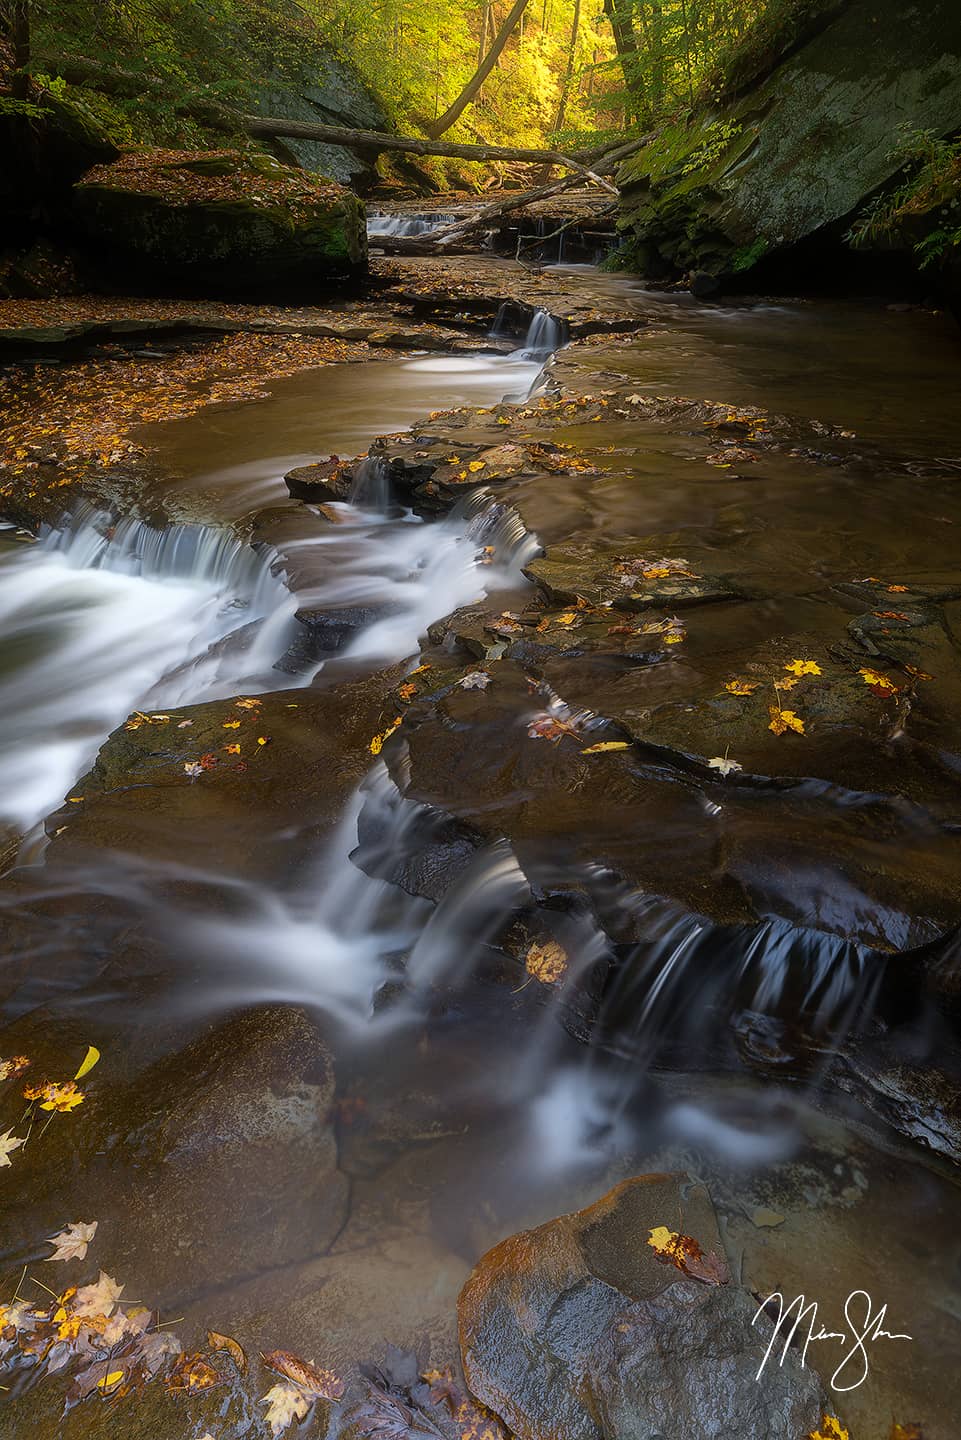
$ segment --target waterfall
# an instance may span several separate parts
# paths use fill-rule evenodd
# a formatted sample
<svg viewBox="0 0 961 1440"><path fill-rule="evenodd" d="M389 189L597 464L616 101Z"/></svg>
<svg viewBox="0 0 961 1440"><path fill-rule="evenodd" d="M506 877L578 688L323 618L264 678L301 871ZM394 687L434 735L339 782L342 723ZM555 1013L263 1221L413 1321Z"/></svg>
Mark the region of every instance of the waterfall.
<svg viewBox="0 0 961 1440"><path fill-rule="evenodd" d="M25 831L56 805L94 757L101 742L135 708L159 711L248 689L271 688L271 668L290 642L295 603L271 568L272 555L256 553L228 530L202 525L173 525L161 530L130 518L114 523L110 516L84 504L59 527L47 527L36 544L0 552L0 617L9 656L4 677L6 712L0 743L0 818Z"/></svg>
<svg viewBox="0 0 961 1440"><path fill-rule="evenodd" d="M381 457L368 457L359 462L354 468L352 485L349 497L349 503L359 509L383 514L389 510L392 500L389 472L386 462Z"/></svg>
<svg viewBox="0 0 961 1440"><path fill-rule="evenodd" d="M524 342L521 348L521 356L532 359L546 359L566 342L565 326L546 310L538 309L535 313L530 322Z"/></svg>

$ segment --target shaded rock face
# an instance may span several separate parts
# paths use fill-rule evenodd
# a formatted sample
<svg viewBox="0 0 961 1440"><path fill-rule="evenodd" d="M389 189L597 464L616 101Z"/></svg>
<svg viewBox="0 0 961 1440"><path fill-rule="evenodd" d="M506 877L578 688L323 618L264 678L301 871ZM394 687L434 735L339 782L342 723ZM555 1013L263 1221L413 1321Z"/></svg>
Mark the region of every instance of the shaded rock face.
<svg viewBox="0 0 961 1440"><path fill-rule="evenodd" d="M501 1242L480 1261L461 1293L458 1310L463 1366L471 1391L506 1422L520 1440L647 1440L657 1435L713 1440L736 1435L747 1440L795 1440L814 1429L827 1405L820 1382L794 1352L756 1379L772 1329L764 1317L752 1326L758 1303L748 1292L731 1282L715 1285L684 1277L673 1265L661 1263L647 1242L651 1230L662 1225L694 1238L705 1252L723 1253L708 1193L681 1175L648 1175L623 1182L592 1206Z"/></svg>
<svg viewBox="0 0 961 1440"><path fill-rule="evenodd" d="M948 136L961 126L961 11L953 1L852 0L824 28L760 82L720 109L701 110L687 123L666 127L652 146L624 165L618 180L625 195L622 228L634 236L634 264L651 273L696 272L699 294L711 275L743 275L770 254L831 230L834 253L840 252L839 234L864 203L896 174L900 162L892 156L900 126Z"/></svg>
<svg viewBox="0 0 961 1440"><path fill-rule="evenodd" d="M302 300L322 291L333 281L361 274L367 265L364 208L355 195L337 182L305 175L268 156L235 152L182 152L150 151L130 153L114 164L93 169L75 186L76 210L88 240L101 247L112 268L103 278L151 287L183 287L221 296L280 298L295 295Z"/></svg>
<svg viewBox="0 0 961 1440"><path fill-rule="evenodd" d="M261 114L301 121L342 126L357 129L384 131L391 128L381 105L343 61L327 54L319 62L316 73L305 73L296 87L268 81L260 88L256 105ZM362 189L379 177L369 157L355 151L314 141L286 138L276 142L277 153L283 158L290 156L303 168Z"/></svg>

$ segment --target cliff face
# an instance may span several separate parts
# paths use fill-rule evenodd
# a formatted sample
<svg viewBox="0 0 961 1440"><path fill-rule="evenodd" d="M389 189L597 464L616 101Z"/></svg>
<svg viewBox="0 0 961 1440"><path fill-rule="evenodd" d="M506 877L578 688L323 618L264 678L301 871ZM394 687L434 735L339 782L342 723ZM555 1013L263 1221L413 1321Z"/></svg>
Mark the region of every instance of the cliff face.
<svg viewBox="0 0 961 1440"><path fill-rule="evenodd" d="M704 107L685 122L666 127L649 147L625 164L618 178L624 194L621 225L627 242L625 261L639 272L662 276L693 271L728 279L745 275L773 255L800 246L810 252L822 241L841 250L843 233L865 205L893 180L903 162L893 154L905 129L947 136L961 130L961 7L956 0L851 0L825 26L764 78L732 101L714 108Z"/></svg>

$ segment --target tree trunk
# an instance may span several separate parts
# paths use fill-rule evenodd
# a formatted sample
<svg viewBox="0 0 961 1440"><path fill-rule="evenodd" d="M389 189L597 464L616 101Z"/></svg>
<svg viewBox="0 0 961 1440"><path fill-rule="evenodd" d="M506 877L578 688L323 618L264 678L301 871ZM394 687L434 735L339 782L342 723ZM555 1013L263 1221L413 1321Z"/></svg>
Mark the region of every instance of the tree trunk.
<svg viewBox="0 0 961 1440"><path fill-rule="evenodd" d="M9 16L8 25L13 48L13 62L14 70L11 87L12 98L23 100L28 99L30 88L29 66L31 57L30 24L30 9L29 0L12 0L7 8Z"/></svg>
<svg viewBox="0 0 961 1440"><path fill-rule="evenodd" d="M553 150L446 142L293 120L287 118L240 114L208 107L203 113L207 123L234 129L240 128L253 138L282 137L316 140L376 154L386 150L394 150L421 155L436 155L478 161L514 160L538 164L547 162L577 171L586 178L593 174L586 162L593 158L592 152L579 152L577 156L569 156Z"/></svg>
<svg viewBox="0 0 961 1440"><path fill-rule="evenodd" d="M632 25L630 0L603 0L603 8L610 24L627 91L625 114L629 121L637 118L639 111L639 61L636 36Z"/></svg>
<svg viewBox="0 0 961 1440"><path fill-rule="evenodd" d="M556 137L563 128L574 71L581 12L581 0L575 0L572 23L570 46L558 101L558 106L553 125L549 133ZM548 165L539 177L541 183L546 182L551 171Z"/></svg>
<svg viewBox="0 0 961 1440"><path fill-rule="evenodd" d="M525 10L529 0L514 0L514 4L496 35L490 49L473 76L457 98L441 116L426 128L429 135L436 139L448 130L477 96L484 82L493 69Z"/></svg>

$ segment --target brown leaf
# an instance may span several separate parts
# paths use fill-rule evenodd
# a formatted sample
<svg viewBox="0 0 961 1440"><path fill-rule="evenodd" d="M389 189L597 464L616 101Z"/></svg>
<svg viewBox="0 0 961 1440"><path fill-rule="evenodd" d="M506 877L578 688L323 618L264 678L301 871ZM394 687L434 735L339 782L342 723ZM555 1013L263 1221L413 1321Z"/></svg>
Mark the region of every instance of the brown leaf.
<svg viewBox="0 0 961 1440"><path fill-rule="evenodd" d="M262 1355L263 1362L271 1369L292 1381L313 1398L323 1398L331 1400L338 1400L343 1396L345 1387L343 1382L333 1371L319 1369L289 1352L279 1350Z"/></svg>
<svg viewBox="0 0 961 1440"><path fill-rule="evenodd" d="M211 1330L207 1330L207 1341L212 1350L228 1352L242 1375L246 1371L247 1361L244 1350L234 1338Z"/></svg>

